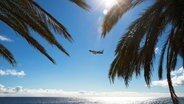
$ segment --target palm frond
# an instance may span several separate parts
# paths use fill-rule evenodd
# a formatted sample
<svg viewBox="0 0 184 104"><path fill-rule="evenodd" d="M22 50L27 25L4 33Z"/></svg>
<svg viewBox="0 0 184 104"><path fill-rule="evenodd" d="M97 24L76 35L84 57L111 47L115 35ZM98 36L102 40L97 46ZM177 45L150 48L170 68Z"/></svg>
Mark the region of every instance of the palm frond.
<svg viewBox="0 0 184 104"><path fill-rule="evenodd" d="M85 0L69 0L74 3L80 7L86 10L89 10L90 8L90 7L86 2Z"/></svg>
<svg viewBox="0 0 184 104"><path fill-rule="evenodd" d="M65 27L60 23L51 15L36 3L35 1L31 0L4 0L0 1L0 20L1 20L6 23L12 28L19 33L22 37L26 39L26 41L36 48L38 50L43 54L51 61L54 63L56 63L46 51L44 47L33 37L31 36L30 31L31 30L35 31L36 32L44 39L50 44L55 46L61 51L67 55L69 56L69 55L65 49L63 47L56 39L54 35L51 31L53 30L57 33L62 35L60 36L64 36L67 40L72 41L72 37L71 36Z"/></svg>
<svg viewBox="0 0 184 104"><path fill-rule="evenodd" d="M12 54L6 47L1 44L0 45L0 55L6 59L7 61L13 65L17 64L16 63L16 60L14 58Z"/></svg>
<svg viewBox="0 0 184 104"><path fill-rule="evenodd" d="M46 11L42 8L35 2L34 1L30 1L31 3L30 4L32 7L34 10L35 8L35 10L43 22L47 24L47 25L52 27L54 30L60 34L63 34L65 38L69 40L70 41L72 41L72 37L71 36L65 27L60 23L52 16ZM32 5L31 4L34 4Z"/></svg>
<svg viewBox="0 0 184 104"><path fill-rule="evenodd" d="M111 8L108 12L104 19L102 26L102 36L105 37L108 32L109 32L118 21L124 13L125 13L129 10L134 7L138 4L144 1L145 0L118 0L118 3Z"/></svg>
<svg viewBox="0 0 184 104"><path fill-rule="evenodd" d="M40 45L40 43L36 41L33 37L31 37L29 33L28 28L26 25L26 24L23 23L18 20L17 18L13 17L12 16L7 14L8 15L0 15L0 19L11 27L16 31L24 38L26 39L28 43L29 43L37 49L43 54L53 63L55 63L55 61L50 57L52 56L48 55L46 51L42 45ZM8 13L7 11L6 13Z"/></svg>
<svg viewBox="0 0 184 104"><path fill-rule="evenodd" d="M19 12L11 10L10 12L19 19L23 22L24 22L28 25L29 25L30 28L39 33L40 37L41 36L51 44L54 45L63 52L67 55L69 55L66 51L58 42L55 38L51 31L49 29L48 24L41 20L44 20L41 18L39 18L39 14L36 14L34 10L27 4L28 6L25 7L24 5L21 9L21 7L17 7L17 8ZM15 4L20 5L21 5L22 2L13 2L12 5L12 7L14 7L17 5ZM28 2L27 2L25 3L30 3ZM9 7L8 10L10 10Z"/></svg>

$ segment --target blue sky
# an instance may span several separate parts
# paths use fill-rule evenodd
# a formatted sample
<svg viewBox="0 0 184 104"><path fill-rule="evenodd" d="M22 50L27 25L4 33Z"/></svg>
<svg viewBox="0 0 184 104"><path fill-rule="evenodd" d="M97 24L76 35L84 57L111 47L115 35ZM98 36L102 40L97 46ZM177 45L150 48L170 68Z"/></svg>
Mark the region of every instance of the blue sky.
<svg viewBox="0 0 184 104"><path fill-rule="evenodd" d="M35 0L39 4L52 15L60 22L65 25L68 30L72 35L74 41L71 43L67 41L60 36L56 35L58 41L64 46L71 56L69 57L60 52L57 48L53 47L48 44L35 33L32 33L46 48L56 61L58 63L55 65L53 64L40 53L30 45L15 32L5 24L2 22L0 22L1 31L0 29L0 35L9 40L5 40L1 39L1 42L9 48L12 52L16 59L18 63L16 67L13 67L2 58L0 58L1 63L0 68L4 73L10 73L8 74L0 74L0 85L9 88L14 88L17 86L22 86L19 88L30 89L61 89L65 91L82 91L111 92L121 91L124 92L150 92L167 93L169 88L163 86L159 87L160 83L165 83L164 80L159 82L157 77L157 73L156 68L152 75L153 76L152 80L155 81L155 86L148 88L145 85L143 75L137 78L133 78L128 88L124 84L123 80L117 78L114 84L110 84L108 77L108 70L111 63L114 57L114 51L117 43L119 39L126 30L129 24L138 17L139 17L143 10L153 3L149 0L137 7L131 10L122 17L120 21L113 29L104 39L100 37L100 30L102 21L104 16L104 12L107 8L98 0L88 0L88 2L92 8L90 11L85 11L73 4L67 0L53 0L52 2L48 0ZM104 49L104 55L94 55L88 52L89 49L93 49L100 50ZM184 73L181 68L181 70L174 73L172 77L180 78L183 82ZM184 93L184 92L180 85L176 83L176 92L180 93ZM159 55L160 47L157 47L157 55ZM181 65L177 65L177 69L180 69ZM14 69L14 75L10 72ZM158 46L163 43L162 42L158 44ZM10 70L10 71L6 72L5 70Z"/></svg>

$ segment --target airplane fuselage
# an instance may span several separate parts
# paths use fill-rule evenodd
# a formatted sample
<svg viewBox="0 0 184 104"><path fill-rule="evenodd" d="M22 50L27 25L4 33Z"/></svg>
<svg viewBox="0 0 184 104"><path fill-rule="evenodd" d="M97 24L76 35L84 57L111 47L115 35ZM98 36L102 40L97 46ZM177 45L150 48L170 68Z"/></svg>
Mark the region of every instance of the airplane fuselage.
<svg viewBox="0 0 184 104"><path fill-rule="evenodd" d="M94 54L103 54L103 49L102 51L90 50L88 51Z"/></svg>

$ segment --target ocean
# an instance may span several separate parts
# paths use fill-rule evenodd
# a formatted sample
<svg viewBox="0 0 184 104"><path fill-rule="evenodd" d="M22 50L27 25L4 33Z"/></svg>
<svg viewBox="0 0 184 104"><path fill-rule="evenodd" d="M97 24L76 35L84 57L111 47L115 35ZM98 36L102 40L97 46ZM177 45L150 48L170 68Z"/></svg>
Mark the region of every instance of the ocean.
<svg viewBox="0 0 184 104"><path fill-rule="evenodd" d="M79 98L71 97L0 97L0 104L172 104L171 98L160 98L142 97L83 97ZM180 98L180 103L183 104L184 104L184 98Z"/></svg>

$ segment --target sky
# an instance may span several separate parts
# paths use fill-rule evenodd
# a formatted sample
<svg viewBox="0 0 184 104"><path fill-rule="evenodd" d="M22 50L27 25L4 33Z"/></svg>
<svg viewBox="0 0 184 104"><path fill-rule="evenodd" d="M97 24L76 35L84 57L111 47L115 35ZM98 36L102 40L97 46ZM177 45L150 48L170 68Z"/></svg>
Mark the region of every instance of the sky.
<svg viewBox="0 0 184 104"><path fill-rule="evenodd" d="M147 87L142 74L140 77L133 77L128 87L125 86L123 80L117 77L114 83L110 83L108 76L108 71L111 63L114 57L114 51L119 40L127 30L130 23L140 16L142 12L154 2L152 0L148 0L126 13L107 36L106 38L101 38L101 26L103 19L107 12L114 2L105 2L105 0L87 0L91 7L90 11L85 11L67 0L53 0L52 2L48 0L36 0L36 2L53 16L66 27L68 31L72 34L73 42L71 43L56 34L57 39L65 48L70 53L70 58L61 52L55 47L53 47L46 42L40 37L36 33L32 32L33 36L45 46L49 54L56 60L57 64L55 65L51 63L48 59L31 46L13 30L0 20L0 42L6 46L13 54L17 61L17 65L14 67L12 66L2 58L0 58L1 63L0 66L0 96L65 96L80 95L109 96L107 95L116 96L160 96L169 96L168 92L169 92L165 78L163 80L159 81L157 77L157 72L156 68L157 64L154 64L155 70L152 74L152 83L150 88ZM184 90L181 88L184 83L184 71L181 65L181 59L179 59L179 63L176 68L176 71L172 72L173 85L175 86L176 91L180 96L184 96ZM89 49L104 50L104 55L94 55L88 52ZM164 42L160 42L155 49L156 57L160 55L161 47L158 47Z"/></svg>

